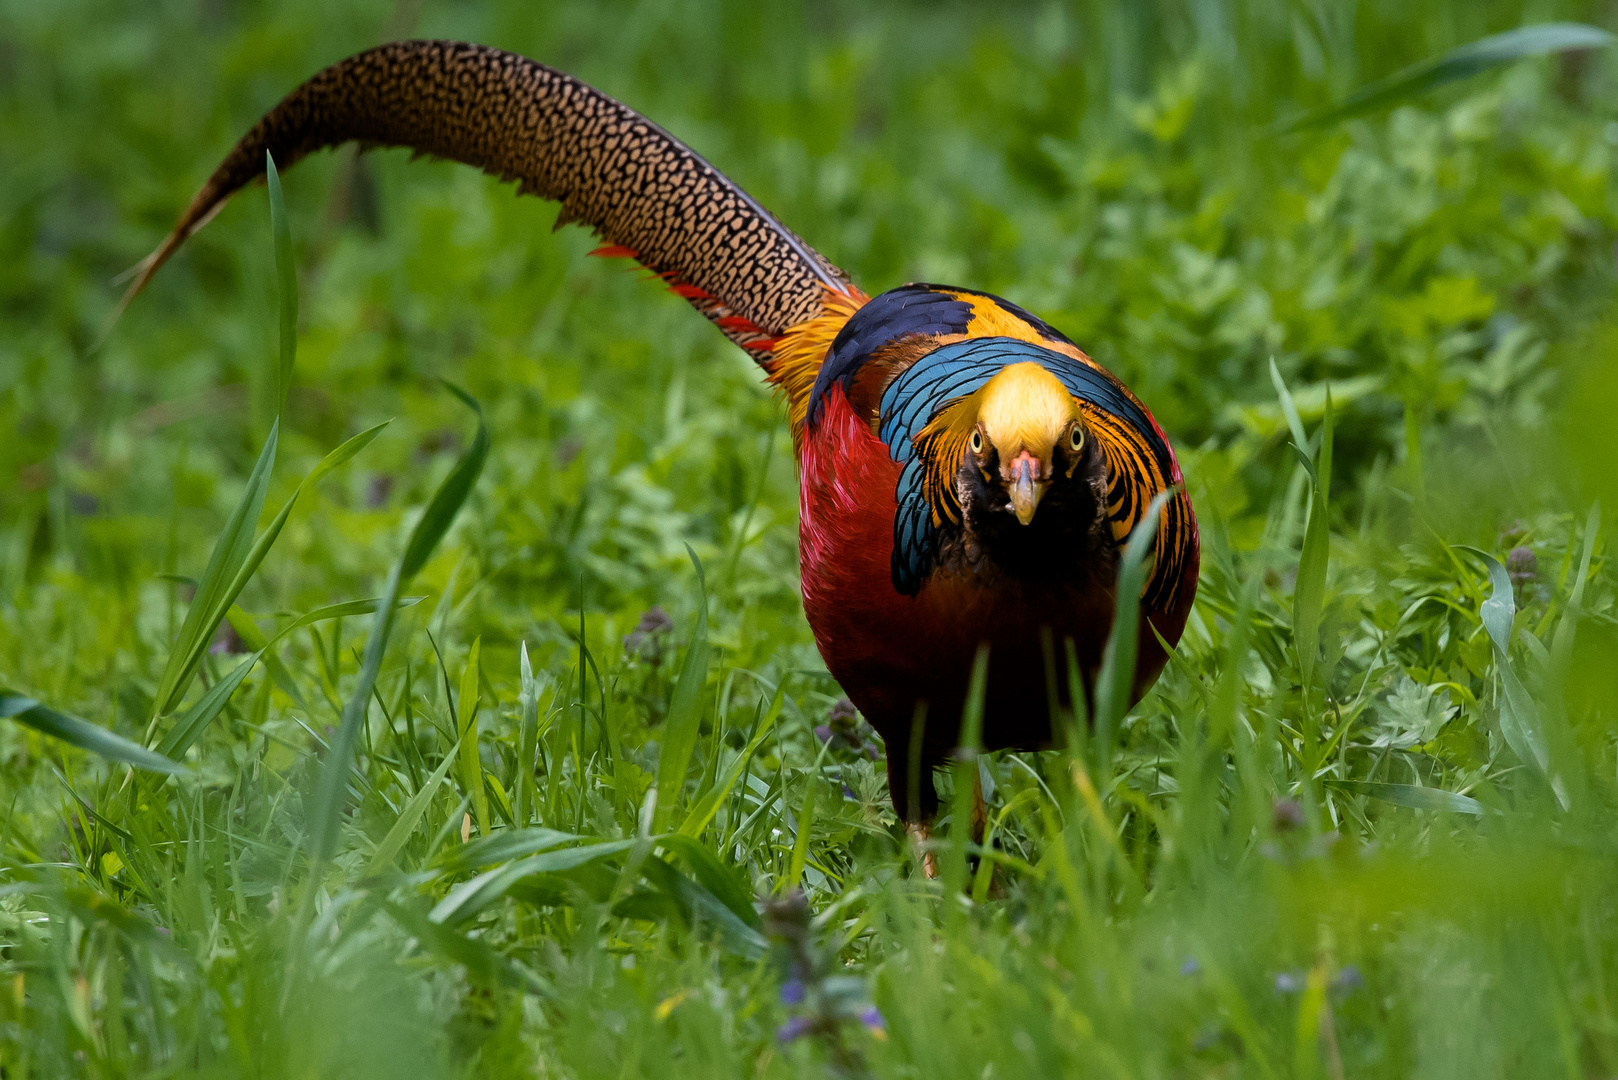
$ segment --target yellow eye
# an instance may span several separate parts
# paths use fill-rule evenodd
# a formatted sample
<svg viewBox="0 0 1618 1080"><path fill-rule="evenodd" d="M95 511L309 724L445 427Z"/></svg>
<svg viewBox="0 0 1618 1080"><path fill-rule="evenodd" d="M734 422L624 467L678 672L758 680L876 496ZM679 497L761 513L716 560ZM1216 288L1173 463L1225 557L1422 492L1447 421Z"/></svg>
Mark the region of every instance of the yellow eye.
<svg viewBox="0 0 1618 1080"><path fill-rule="evenodd" d="M980 430L974 430L971 435L970 440L970 449L973 454L981 454L984 449L984 444L982 434Z"/></svg>
<svg viewBox="0 0 1618 1080"><path fill-rule="evenodd" d="M1069 448L1074 452L1082 450L1084 443L1084 434L1082 429L1077 424L1070 429L1068 437Z"/></svg>

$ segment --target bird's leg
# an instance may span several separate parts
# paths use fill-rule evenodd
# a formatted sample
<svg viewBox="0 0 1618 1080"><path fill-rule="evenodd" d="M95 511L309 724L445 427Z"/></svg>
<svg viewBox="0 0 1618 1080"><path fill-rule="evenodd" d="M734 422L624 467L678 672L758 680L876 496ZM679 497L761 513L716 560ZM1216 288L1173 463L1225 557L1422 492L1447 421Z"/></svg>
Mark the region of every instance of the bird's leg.
<svg viewBox="0 0 1618 1080"><path fill-rule="evenodd" d="M925 876L930 879L939 877L938 855L927 847L932 835L932 827L937 814L939 800L933 780L931 764L923 761L911 776L910 752L896 740L888 745L888 773L892 803L905 825L907 834L916 846Z"/></svg>
<svg viewBox="0 0 1618 1080"><path fill-rule="evenodd" d="M932 822L927 822L907 823L906 830L920 859L924 876L930 880L937 879L940 875L937 852L930 848Z"/></svg>

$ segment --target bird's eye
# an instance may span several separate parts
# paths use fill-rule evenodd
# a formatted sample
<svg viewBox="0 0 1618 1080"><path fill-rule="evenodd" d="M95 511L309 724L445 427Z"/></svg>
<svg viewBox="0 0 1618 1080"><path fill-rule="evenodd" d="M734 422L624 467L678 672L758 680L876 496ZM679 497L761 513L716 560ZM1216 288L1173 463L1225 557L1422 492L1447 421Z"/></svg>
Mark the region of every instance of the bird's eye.
<svg viewBox="0 0 1618 1080"><path fill-rule="evenodd" d="M981 454L984 449L984 445L982 433L978 430L974 430L970 437L970 448L972 453L977 454Z"/></svg>
<svg viewBox="0 0 1618 1080"><path fill-rule="evenodd" d="M1083 429L1076 425L1069 430L1068 441L1070 450L1077 452L1083 449L1084 443L1084 436Z"/></svg>

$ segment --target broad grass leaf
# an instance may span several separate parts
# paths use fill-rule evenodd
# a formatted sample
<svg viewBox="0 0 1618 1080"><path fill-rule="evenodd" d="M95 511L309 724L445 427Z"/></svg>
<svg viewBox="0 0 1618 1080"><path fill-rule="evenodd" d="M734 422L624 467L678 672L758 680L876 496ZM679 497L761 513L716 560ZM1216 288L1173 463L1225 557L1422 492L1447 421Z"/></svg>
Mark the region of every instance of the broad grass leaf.
<svg viewBox="0 0 1618 1080"><path fill-rule="evenodd" d="M1350 780L1327 780L1328 786L1352 794L1364 795L1409 808L1477 815L1485 814L1485 807L1475 799L1438 788L1404 784Z"/></svg>
<svg viewBox="0 0 1618 1080"><path fill-rule="evenodd" d="M264 660L278 683L297 703L302 700L295 684L273 651L273 646L295 630L317 623L351 615L372 613L379 602L373 599L340 603L316 609L299 617L267 640L250 618L233 605L229 614L231 623L248 646L257 650L218 682L174 723L157 748L159 753L177 759L183 756L227 703L257 662ZM402 598L396 606L403 608L419 603L422 597Z"/></svg>
<svg viewBox="0 0 1618 1080"><path fill-rule="evenodd" d="M428 916L433 923L452 926L468 920L505 896L510 889L524 878L569 870L615 857L642 841L635 839L603 842L554 850L511 862L486 872L469 881L455 886Z"/></svg>
<svg viewBox="0 0 1618 1080"><path fill-rule="evenodd" d="M1500 681L1500 690L1498 715L1502 735L1515 754L1551 783L1565 809L1567 800L1564 789L1553 778L1548 746L1541 726L1539 709L1513 668L1510 658L1510 647L1516 610L1514 589L1507 569L1491 555L1479 549L1462 545L1454 546L1480 559L1486 565L1491 581L1491 595L1480 604L1480 618L1493 644L1496 670Z"/></svg>
<svg viewBox="0 0 1618 1080"><path fill-rule="evenodd" d="M1282 410L1295 444L1301 450L1305 450L1309 445L1301 417L1292 395L1280 373L1273 356L1269 363L1270 376Z"/></svg>
<svg viewBox="0 0 1618 1080"><path fill-rule="evenodd" d="M680 856L690 868L697 881L747 925L756 929L763 925L754 905L752 891L746 878L740 870L724 863L718 855L695 839L680 833L673 833L654 838L657 844Z"/></svg>
<svg viewBox="0 0 1618 1080"><path fill-rule="evenodd" d="M266 496L278 446L279 418L274 423L239 500L217 540L186 617L171 651L154 697L153 719L168 714L181 700L211 642L215 629L241 590L231 590L254 547L253 536Z"/></svg>
<svg viewBox="0 0 1618 1080"><path fill-rule="evenodd" d="M207 693L178 718L158 746L158 753L177 760L185 753L222 709L263 655L256 653L247 657L209 689Z"/></svg>
<svg viewBox="0 0 1618 1080"><path fill-rule="evenodd" d="M1442 55L1401 69L1356 91L1340 103L1307 113L1301 118L1272 126L1271 133L1280 134L1321 127L1407 101L1451 82L1461 80L1500 65L1535 56L1608 47L1618 40L1612 34L1587 24L1558 22L1527 25L1462 45Z"/></svg>
<svg viewBox="0 0 1618 1080"><path fill-rule="evenodd" d="M452 849L438 861L438 870L441 874L453 876L480 868L506 862L572 843L587 840L584 836L541 827L531 827L511 830L500 830Z"/></svg>
<svg viewBox="0 0 1618 1080"><path fill-rule="evenodd" d="M424 948L466 968L469 975L482 982L501 984L531 991L553 998L556 994L550 984L526 967L498 952L483 941L463 935L449 927L435 922L401 904L386 902L383 906Z"/></svg>
<svg viewBox="0 0 1618 1080"><path fill-rule="evenodd" d="M687 770L697 739L701 716L701 701L708 670L708 622L706 584L702 566L694 551L687 550L697 573L699 589L699 606L681 671L672 694L664 725L664 739L658 763L656 782L657 802L653 817L652 832L664 832L674 812L684 785Z"/></svg>
<svg viewBox="0 0 1618 1080"><path fill-rule="evenodd" d="M721 943L731 951L747 959L756 959L764 953L768 945L758 928L741 918L736 911L700 883L681 873L662 858L652 854L643 863L642 872L646 880L667 896L677 905L684 920L694 927L706 923L718 930Z"/></svg>
<svg viewBox="0 0 1618 1080"><path fill-rule="evenodd" d="M346 777L355 754L360 726L369 703L395 619L399 594L432 553L472 491L487 459L490 442L480 405L460 389L444 384L473 411L477 424L475 438L435 494L413 531L401 560L394 568L373 623L355 687L347 702L318 778L309 813L314 860L324 862L335 848L341 808L346 797Z"/></svg>
<svg viewBox="0 0 1618 1080"><path fill-rule="evenodd" d="M13 719L49 736L107 759L133 765L146 770L179 775L188 771L183 765L78 717L55 710L34 699L0 687L0 719Z"/></svg>
<svg viewBox="0 0 1618 1080"><path fill-rule="evenodd" d="M458 759L453 747L439 765L404 806L395 822L376 849L367 865L366 874L376 874L389 865L401 850L415 829L452 764Z"/></svg>
<svg viewBox="0 0 1618 1080"><path fill-rule="evenodd" d="M525 641L520 645L520 671L518 759L515 791L514 826L521 829L527 826L536 793L534 774L537 758L537 743L540 694L550 682L535 677Z"/></svg>
<svg viewBox="0 0 1618 1080"><path fill-rule="evenodd" d="M477 427L472 443L439 487L412 533L399 568L401 582L408 582L420 571L447 531L461 508L469 497L488 457L490 441L480 404L463 390L447 381L442 384L475 414Z"/></svg>

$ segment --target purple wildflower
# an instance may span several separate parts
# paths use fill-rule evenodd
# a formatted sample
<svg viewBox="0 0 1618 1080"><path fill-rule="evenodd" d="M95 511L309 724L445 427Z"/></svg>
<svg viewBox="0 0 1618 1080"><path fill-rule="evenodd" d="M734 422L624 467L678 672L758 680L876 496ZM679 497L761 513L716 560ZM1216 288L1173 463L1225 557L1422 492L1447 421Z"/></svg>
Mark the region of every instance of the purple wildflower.
<svg viewBox="0 0 1618 1080"><path fill-rule="evenodd" d="M776 1034L777 1041L783 1044L789 1043L810 1033L813 1024L807 1017L794 1017L778 1028Z"/></svg>
<svg viewBox="0 0 1618 1080"><path fill-rule="evenodd" d="M634 629L622 639L626 655L644 659L654 666L659 664L662 657L661 642L659 636L674 628L674 622L660 606L655 605L643 613Z"/></svg>
<svg viewBox="0 0 1618 1080"><path fill-rule="evenodd" d="M1302 807L1295 799L1280 799L1275 802L1272 813L1272 824L1275 831L1280 832L1290 831L1302 827L1305 822Z"/></svg>
<svg viewBox="0 0 1618 1080"><path fill-rule="evenodd" d="M781 987L780 996L782 1003L789 1006L795 1006L800 1004L805 1000L806 994L805 985L801 979L794 978L786 981Z"/></svg>

